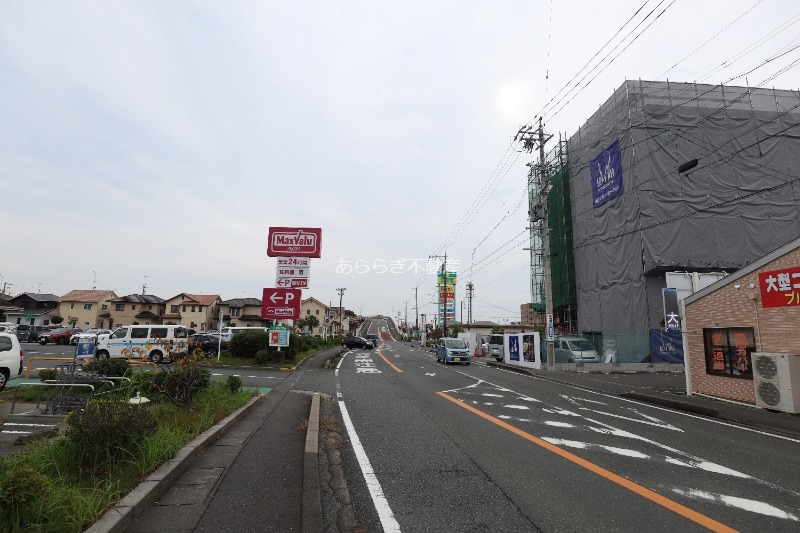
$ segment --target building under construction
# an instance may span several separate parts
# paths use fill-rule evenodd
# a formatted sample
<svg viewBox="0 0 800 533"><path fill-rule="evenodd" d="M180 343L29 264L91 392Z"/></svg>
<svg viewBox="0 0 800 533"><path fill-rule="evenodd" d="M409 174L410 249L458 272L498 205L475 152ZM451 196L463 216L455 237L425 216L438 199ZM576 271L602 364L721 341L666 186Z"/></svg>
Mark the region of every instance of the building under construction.
<svg viewBox="0 0 800 533"><path fill-rule="evenodd" d="M625 82L576 133L549 150L543 170L532 166L529 195L532 226L531 292L534 310L544 311L544 276L539 216L545 216L541 206L546 196L555 322L559 330L592 336L598 346L613 347L618 362L641 362L649 359L649 329L662 327L664 316L662 295L668 272L733 272L800 236L800 97L797 91L637 80Z"/></svg>

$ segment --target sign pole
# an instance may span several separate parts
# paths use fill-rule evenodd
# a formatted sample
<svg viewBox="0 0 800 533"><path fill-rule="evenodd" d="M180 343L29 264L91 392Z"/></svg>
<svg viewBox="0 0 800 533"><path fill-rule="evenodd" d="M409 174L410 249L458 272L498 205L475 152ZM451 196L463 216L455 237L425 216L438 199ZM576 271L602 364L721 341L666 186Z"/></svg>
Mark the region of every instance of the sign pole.
<svg viewBox="0 0 800 533"><path fill-rule="evenodd" d="M221 332L223 320L223 312L221 308L220 309L220 314L218 328L218 362L220 361L221 353Z"/></svg>

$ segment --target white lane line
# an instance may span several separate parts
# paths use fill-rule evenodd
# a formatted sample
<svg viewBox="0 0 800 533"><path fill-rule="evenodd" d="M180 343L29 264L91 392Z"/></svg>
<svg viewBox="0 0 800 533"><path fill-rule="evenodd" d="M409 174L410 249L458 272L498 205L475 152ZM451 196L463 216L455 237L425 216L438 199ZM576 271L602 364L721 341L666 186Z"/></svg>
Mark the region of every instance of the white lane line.
<svg viewBox="0 0 800 533"><path fill-rule="evenodd" d="M384 532L401 532L400 528L386 499L380 484L374 472L370 462L355 431L354 427L348 413L344 402L340 400L339 404L343 419L354 449L357 459L382 525Z"/></svg>

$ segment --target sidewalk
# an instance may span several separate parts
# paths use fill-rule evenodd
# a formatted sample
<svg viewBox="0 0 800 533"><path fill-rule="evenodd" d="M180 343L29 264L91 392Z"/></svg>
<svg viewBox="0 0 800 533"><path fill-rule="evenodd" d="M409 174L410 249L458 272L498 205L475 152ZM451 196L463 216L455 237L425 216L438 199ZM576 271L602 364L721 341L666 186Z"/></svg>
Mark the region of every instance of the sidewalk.
<svg viewBox="0 0 800 533"><path fill-rule="evenodd" d="M686 396L685 376L683 372L640 372L634 373L590 372L591 365L587 365L584 371L571 372L526 369L486 359L486 365L500 367L533 375L537 377L636 400L707 417L719 419L800 439L800 415L773 411L696 395Z"/></svg>

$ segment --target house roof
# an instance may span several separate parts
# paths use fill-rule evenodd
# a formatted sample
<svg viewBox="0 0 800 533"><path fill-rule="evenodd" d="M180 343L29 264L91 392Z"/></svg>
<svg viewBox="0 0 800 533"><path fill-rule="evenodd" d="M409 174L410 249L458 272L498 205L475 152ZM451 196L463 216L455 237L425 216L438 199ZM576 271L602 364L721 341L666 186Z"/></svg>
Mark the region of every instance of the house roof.
<svg viewBox="0 0 800 533"><path fill-rule="evenodd" d="M136 303L159 304L164 304L165 300L159 297L152 295L144 295L133 294L119 297L109 300L109 302L114 303Z"/></svg>
<svg viewBox="0 0 800 533"><path fill-rule="evenodd" d="M310 297L304 300L301 300L301 306L302 304L311 303L315 303L325 308L326 309L330 309L330 307L313 297Z"/></svg>
<svg viewBox="0 0 800 533"><path fill-rule="evenodd" d="M245 306L256 306L260 307L262 303L261 299L257 298L236 298L234 299L226 300L221 302L221 305L227 306L231 308L241 308Z"/></svg>
<svg viewBox="0 0 800 533"><path fill-rule="evenodd" d="M100 302L116 296L113 290L96 290L73 290L61 297L61 302L92 302L90 303Z"/></svg>
<svg viewBox="0 0 800 533"><path fill-rule="evenodd" d="M184 293L185 297L199 304L208 306L213 304L218 300L220 300L220 296L215 294L210 295L198 294L192 294Z"/></svg>
<svg viewBox="0 0 800 533"><path fill-rule="evenodd" d="M59 297L53 294L49 294L31 293L26 292L16 296L11 300L19 298L22 296L27 296L32 299L36 301L45 302L59 302Z"/></svg>
<svg viewBox="0 0 800 533"><path fill-rule="evenodd" d="M800 237L780 247L750 264L698 291L684 298L684 305L688 305L706 296L711 293L736 281L760 269L769 263L799 248L800 248Z"/></svg>

